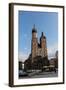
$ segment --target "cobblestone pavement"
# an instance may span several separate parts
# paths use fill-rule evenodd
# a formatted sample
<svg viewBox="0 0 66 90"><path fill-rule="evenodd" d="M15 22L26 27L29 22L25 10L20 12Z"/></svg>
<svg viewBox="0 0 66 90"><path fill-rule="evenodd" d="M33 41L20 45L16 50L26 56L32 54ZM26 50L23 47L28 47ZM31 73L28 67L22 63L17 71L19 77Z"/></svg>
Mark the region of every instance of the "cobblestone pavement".
<svg viewBox="0 0 66 90"><path fill-rule="evenodd" d="M57 77L58 75L58 70L56 73L53 71L51 72L43 72L36 74L30 77L33 78L45 78L48 77L46 78L53 77Z"/></svg>
<svg viewBox="0 0 66 90"><path fill-rule="evenodd" d="M43 72L35 73L31 73L31 76L30 74L26 77L22 77L19 79L24 78L24 79L27 78L47 78L52 77L50 78L54 77L58 77L58 71L54 72L54 71L50 72Z"/></svg>

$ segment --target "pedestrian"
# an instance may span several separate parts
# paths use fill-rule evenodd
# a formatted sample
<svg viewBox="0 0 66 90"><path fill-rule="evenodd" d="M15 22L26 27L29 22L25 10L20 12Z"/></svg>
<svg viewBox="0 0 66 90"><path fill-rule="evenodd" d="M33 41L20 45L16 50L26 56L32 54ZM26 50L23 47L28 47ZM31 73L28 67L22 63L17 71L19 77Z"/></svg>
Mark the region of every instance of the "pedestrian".
<svg viewBox="0 0 66 90"><path fill-rule="evenodd" d="M55 74L56 72L56 68L54 68Z"/></svg>

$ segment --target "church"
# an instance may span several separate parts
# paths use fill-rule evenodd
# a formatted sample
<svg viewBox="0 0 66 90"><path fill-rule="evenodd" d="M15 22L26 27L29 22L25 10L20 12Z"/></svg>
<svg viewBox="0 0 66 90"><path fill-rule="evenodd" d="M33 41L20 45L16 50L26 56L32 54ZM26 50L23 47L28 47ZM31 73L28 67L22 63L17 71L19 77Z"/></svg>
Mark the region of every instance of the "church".
<svg viewBox="0 0 66 90"><path fill-rule="evenodd" d="M31 46L31 53L28 58L29 59L25 60L24 65L25 65L25 69L40 69L44 66L47 66L48 64L48 60L47 47L46 37L43 33L42 31L41 36L39 40L41 41L38 43L37 30L35 26L35 24L32 29L32 33Z"/></svg>
<svg viewBox="0 0 66 90"><path fill-rule="evenodd" d="M43 59L43 57L47 57L48 56L47 53L47 49L46 38L44 34L42 33L44 32L41 33L40 42L38 43L37 31L35 27L35 24L32 30L32 47L31 51L32 55L32 62L33 62L35 57L37 56L41 56Z"/></svg>

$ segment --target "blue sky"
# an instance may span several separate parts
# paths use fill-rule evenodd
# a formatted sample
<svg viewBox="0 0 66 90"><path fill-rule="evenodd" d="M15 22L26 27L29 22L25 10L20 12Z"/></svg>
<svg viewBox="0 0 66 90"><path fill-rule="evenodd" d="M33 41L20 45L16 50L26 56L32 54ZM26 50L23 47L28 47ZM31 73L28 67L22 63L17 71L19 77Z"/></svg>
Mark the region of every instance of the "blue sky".
<svg viewBox="0 0 66 90"><path fill-rule="evenodd" d="M32 31L32 30L34 23L37 30L38 42L41 35L41 32L44 32L45 37L46 35L47 41L48 55L50 58L54 53L55 55L55 51L59 48L57 48L58 44L58 13L54 12L36 12L32 11L34 12L30 11L19 11L19 33L18 37L19 35L18 39L19 37L18 41L19 39L18 43L19 41L18 46L19 54L19 58L26 59L31 52L31 45Z"/></svg>

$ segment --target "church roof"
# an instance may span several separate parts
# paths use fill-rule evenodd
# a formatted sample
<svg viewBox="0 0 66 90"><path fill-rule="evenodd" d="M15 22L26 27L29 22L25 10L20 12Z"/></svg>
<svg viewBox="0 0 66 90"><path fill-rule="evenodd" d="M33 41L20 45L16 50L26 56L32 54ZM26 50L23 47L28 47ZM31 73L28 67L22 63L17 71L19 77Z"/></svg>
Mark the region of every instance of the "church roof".
<svg viewBox="0 0 66 90"><path fill-rule="evenodd" d="M37 32L36 28L35 27L35 23L32 30L32 34L33 32Z"/></svg>

